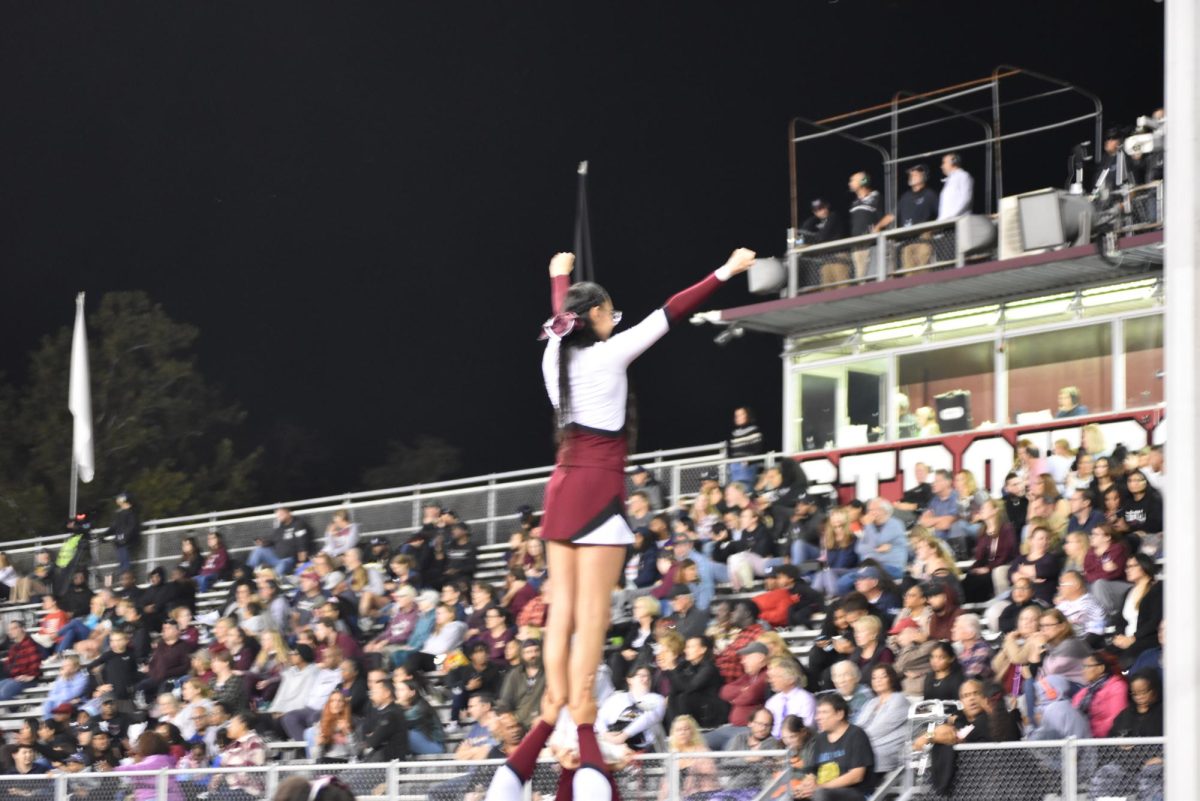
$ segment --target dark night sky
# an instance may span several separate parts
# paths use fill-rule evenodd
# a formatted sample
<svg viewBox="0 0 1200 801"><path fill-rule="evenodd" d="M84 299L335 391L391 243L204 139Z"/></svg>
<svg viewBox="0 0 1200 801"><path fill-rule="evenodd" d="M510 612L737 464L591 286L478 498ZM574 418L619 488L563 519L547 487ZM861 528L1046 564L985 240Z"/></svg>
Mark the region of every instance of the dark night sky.
<svg viewBox="0 0 1200 801"><path fill-rule="evenodd" d="M786 124L795 114L815 118L888 100L897 89L928 89L985 75L1004 62L1078 81L1101 96L1108 119L1128 124L1162 102L1162 6L1150 0L1092 3L1019 2L988 6L971 2L802 1L786 3L591 4L588 13L561 3L8 3L0 13L0 259L8 288L0 321L0 370L17 379L37 338L71 321L75 290L146 289L174 317L200 326L202 369L251 413L245 445L282 423L310 432L320 466L305 492L356 489L359 471L380 461L386 440L433 433L465 448L467 474L549 463L550 420L538 369L537 327L547 314L546 261L572 242L576 162L589 158L596 271L627 315L642 315L743 244L768 254L782 252L788 220ZM751 336L718 350L709 331L685 327L635 366L644 447L670 447L720 440L736 403L755 405L772 443L779 443L781 385L778 340ZM1037 140L1039 167L1006 161L1006 191L1060 183L1069 143L1087 137L1085 129ZM852 165L813 152L805 168L816 190L839 199ZM729 287L714 305L734 305L748 296Z"/></svg>

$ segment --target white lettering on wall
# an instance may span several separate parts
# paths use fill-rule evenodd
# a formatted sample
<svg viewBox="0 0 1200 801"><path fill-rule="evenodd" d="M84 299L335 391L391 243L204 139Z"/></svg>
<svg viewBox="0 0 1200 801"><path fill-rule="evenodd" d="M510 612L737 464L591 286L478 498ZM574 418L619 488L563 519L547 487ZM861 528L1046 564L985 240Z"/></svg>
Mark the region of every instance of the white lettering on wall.
<svg viewBox="0 0 1200 801"><path fill-rule="evenodd" d="M839 465L839 479L844 484L855 483L855 497L863 500L877 497L879 493L879 482L895 479L896 456L894 452L883 451L881 452L850 454L843 457Z"/></svg>
<svg viewBox="0 0 1200 801"><path fill-rule="evenodd" d="M972 441L965 450L961 459L962 469L971 471L980 487L985 488L992 496L998 496L1003 489L1005 477L1013 465L1015 450L1013 446L1001 437L987 437ZM991 469L989 474L986 468L990 463Z"/></svg>
<svg viewBox="0 0 1200 801"><path fill-rule="evenodd" d="M900 452L899 463L903 478L903 488L906 492L917 484L914 471L916 463L925 463L929 468L931 473L939 469L954 471L954 460L952 452L944 445L940 444L904 448Z"/></svg>

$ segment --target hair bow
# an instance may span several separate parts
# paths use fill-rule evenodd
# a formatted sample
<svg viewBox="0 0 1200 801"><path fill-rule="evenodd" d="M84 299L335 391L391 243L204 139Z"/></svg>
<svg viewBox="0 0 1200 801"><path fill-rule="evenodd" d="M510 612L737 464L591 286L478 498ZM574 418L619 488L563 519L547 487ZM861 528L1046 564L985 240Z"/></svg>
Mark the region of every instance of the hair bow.
<svg viewBox="0 0 1200 801"><path fill-rule="evenodd" d="M539 340L551 338L559 341L582 326L582 321L575 312L562 312L548 319L543 325Z"/></svg>

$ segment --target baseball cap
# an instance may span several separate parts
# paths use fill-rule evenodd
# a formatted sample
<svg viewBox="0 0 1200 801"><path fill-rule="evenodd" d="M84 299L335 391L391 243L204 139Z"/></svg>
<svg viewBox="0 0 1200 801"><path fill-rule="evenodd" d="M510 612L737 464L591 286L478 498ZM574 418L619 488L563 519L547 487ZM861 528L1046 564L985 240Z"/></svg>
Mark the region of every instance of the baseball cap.
<svg viewBox="0 0 1200 801"><path fill-rule="evenodd" d="M881 573L877 568L870 566L865 566L856 571L854 577L856 581L864 579L871 579L877 581L881 579Z"/></svg>
<svg viewBox="0 0 1200 801"><path fill-rule="evenodd" d="M713 469L706 469L700 473L699 478L700 481L719 481L719 475L717 470Z"/></svg>
<svg viewBox="0 0 1200 801"><path fill-rule="evenodd" d="M60 703L52 709L52 714L58 715L59 714L72 714L74 711L74 707L68 703Z"/></svg>
<svg viewBox="0 0 1200 801"><path fill-rule="evenodd" d="M682 596L691 596L693 593L690 587L687 584L675 583L669 592L669 598L673 599Z"/></svg>
<svg viewBox="0 0 1200 801"><path fill-rule="evenodd" d="M828 203L824 199L820 198L816 198L811 201L811 208L815 210L820 208L824 208L828 207Z"/></svg>
<svg viewBox="0 0 1200 801"><path fill-rule="evenodd" d="M765 644L755 641L740 649L737 653L741 656L753 654L769 655L769 651Z"/></svg>
<svg viewBox="0 0 1200 801"><path fill-rule="evenodd" d="M927 597L933 596L939 594L947 594L947 588L946 583L938 579L933 579L926 582L923 586Z"/></svg>
<svg viewBox="0 0 1200 801"><path fill-rule="evenodd" d="M649 473L648 469L643 465L637 465L631 469L630 474L644 474Z"/></svg>

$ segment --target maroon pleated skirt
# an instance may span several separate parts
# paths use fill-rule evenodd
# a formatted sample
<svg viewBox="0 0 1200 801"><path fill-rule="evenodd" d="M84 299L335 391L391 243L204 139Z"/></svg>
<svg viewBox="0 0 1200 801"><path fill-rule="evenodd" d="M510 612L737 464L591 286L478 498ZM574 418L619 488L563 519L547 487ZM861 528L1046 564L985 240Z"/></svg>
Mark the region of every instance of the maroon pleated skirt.
<svg viewBox="0 0 1200 801"><path fill-rule="evenodd" d="M542 537L547 540L576 542L582 544L625 544L633 539L624 520L626 483L625 470L627 444L623 433L614 434L569 426L559 448L555 469L546 487L543 506ZM588 543L589 535L600 536L603 542Z"/></svg>

